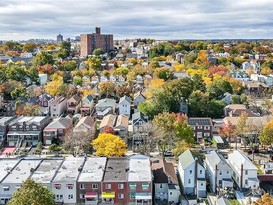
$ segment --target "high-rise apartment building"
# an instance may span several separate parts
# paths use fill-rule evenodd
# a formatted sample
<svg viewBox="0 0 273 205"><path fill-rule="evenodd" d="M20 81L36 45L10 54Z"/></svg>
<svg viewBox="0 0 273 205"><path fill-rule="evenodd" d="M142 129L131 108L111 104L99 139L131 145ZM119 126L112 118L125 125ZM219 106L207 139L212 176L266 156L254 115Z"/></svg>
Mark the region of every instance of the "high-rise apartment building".
<svg viewBox="0 0 273 205"><path fill-rule="evenodd" d="M113 35L111 34L101 34L101 32L100 28L96 27L95 32L96 33L88 34L82 34L80 35L81 39L81 56L86 56L92 54L93 51L98 48L101 48L103 51L108 52L113 49Z"/></svg>
<svg viewBox="0 0 273 205"><path fill-rule="evenodd" d="M58 36L57 34L57 43L61 43L63 41L63 37L60 33Z"/></svg>

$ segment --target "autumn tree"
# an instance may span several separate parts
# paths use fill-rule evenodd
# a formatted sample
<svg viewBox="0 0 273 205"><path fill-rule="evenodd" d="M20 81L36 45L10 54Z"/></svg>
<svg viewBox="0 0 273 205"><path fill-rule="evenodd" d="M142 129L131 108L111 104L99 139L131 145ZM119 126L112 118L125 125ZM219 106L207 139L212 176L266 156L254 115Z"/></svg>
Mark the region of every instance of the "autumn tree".
<svg viewBox="0 0 273 205"><path fill-rule="evenodd" d="M62 92L61 93L63 85L62 79L58 79L60 80L56 80L48 82L45 86L45 91L51 95L52 96L60 96Z"/></svg>
<svg viewBox="0 0 273 205"><path fill-rule="evenodd" d="M246 112L242 112L242 113L239 117L237 125L235 127L235 132L241 139L242 141L242 138L246 137L247 127L247 114ZM236 141L236 150L237 148L237 138L235 139Z"/></svg>
<svg viewBox="0 0 273 205"><path fill-rule="evenodd" d="M259 199L253 202L253 205L272 205L273 203L273 198L271 197L270 197L269 193L265 193L267 194L261 195L263 196Z"/></svg>
<svg viewBox="0 0 273 205"><path fill-rule="evenodd" d="M15 105L18 105L16 106L15 106L15 110L17 115L20 116L39 116L40 112L40 108L39 105L29 105L24 103L20 103ZM21 101L16 101L19 102Z"/></svg>
<svg viewBox="0 0 273 205"><path fill-rule="evenodd" d="M92 69L96 71L100 70L101 68L102 61L101 58L97 57L93 57L95 58L88 58L87 63L87 64L90 70L91 69Z"/></svg>
<svg viewBox="0 0 273 205"><path fill-rule="evenodd" d="M153 73L153 76L164 80L165 81L166 81L171 78L173 77L173 73L170 69L166 68L163 68L159 67L161 68L156 68Z"/></svg>
<svg viewBox="0 0 273 205"><path fill-rule="evenodd" d="M119 157L123 156L126 152L127 145L126 144L121 138L115 135L106 133L100 133L97 138L91 143L95 151L95 155L99 156L103 155L104 156L111 157L116 156L114 157Z"/></svg>
<svg viewBox="0 0 273 205"><path fill-rule="evenodd" d="M268 122L262 129L261 133L259 135L259 139L262 144L262 145L267 146L269 146L273 144L273 120L272 120Z"/></svg>
<svg viewBox="0 0 273 205"><path fill-rule="evenodd" d="M235 128L230 122L229 120L227 124L223 123L218 132L219 132L220 135L226 138L228 138L228 141L230 145L230 149L231 147L231 138L235 137Z"/></svg>
<svg viewBox="0 0 273 205"><path fill-rule="evenodd" d="M120 68L115 69L114 73L115 75L119 75L126 76L128 74L129 70L128 68L124 68L118 67Z"/></svg>
<svg viewBox="0 0 273 205"><path fill-rule="evenodd" d="M53 56L47 52L43 51L42 52L37 54L33 59L33 61L34 65L39 66L43 66L47 64L51 64L52 65L54 61L53 58Z"/></svg>
<svg viewBox="0 0 273 205"><path fill-rule="evenodd" d="M45 187L41 184L35 182L35 181L31 179L28 179L22 183L21 187L14 192L12 197L10 201L6 204L11 205L25 205L29 204L30 205L54 205L55 203L54 199L54 195L52 191Z"/></svg>
<svg viewBox="0 0 273 205"><path fill-rule="evenodd" d="M105 82L101 82L99 85L99 90L100 94L107 97L110 96L114 96L116 91L115 86L115 84L111 82L107 81Z"/></svg>
<svg viewBox="0 0 273 205"><path fill-rule="evenodd" d="M99 48L95 49L92 53L93 55L98 56L99 56L105 53L101 48Z"/></svg>
<svg viewBox="0 0 273 205"><path fill-rule="evenodd" d="M230 83L225 79L224 78L220 78L216 80L215 80L210 84L207 86L207 90L209 94L210 97L216 99L221 96L225 93L227 92L232 93L232 87Z"/></svg>

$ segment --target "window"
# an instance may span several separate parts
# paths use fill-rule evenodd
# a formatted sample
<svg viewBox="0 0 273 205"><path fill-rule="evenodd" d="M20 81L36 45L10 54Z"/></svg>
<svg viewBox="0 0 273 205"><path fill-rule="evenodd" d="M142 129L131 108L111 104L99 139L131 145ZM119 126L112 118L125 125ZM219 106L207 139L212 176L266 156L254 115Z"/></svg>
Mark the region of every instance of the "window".
<svg viewBox="0 0 273 205"><path fill-rule="evenodd" d="M106 184L106 189L111 189L111 184Z"/></svg>
<svg viewBox="0 0 273 205"><path fill-rule="evenodd" d="M142 183L142 189L144 190L148 190L149 188L149 183Z"/></svg>
<svg viewBox="0 0 273 205"><path fill-rule="evenodd" d="M68 197L68 199L73 199L73 194L69 194Z"/></svg>
<svg viewBox="0 0 273 205"><path fill-rule="evenodd" d="M9 191L9 186L3 186L3 191Z"/></svg>
<svg viewBox="0 0 273 205"><path fill-rule="evenodd" d="M221 172L220 170L219 175L222 175L222 171Z"/></svg>
<svg viewBox="0 0 273 205"><path fill-rule="evenodd" d="M192 170L190 170L190 174L192 174Z"/></svg>
<svg viewBox="0 0 273 205"><path fill-rule="evenodd" d="M118 199L123 199L124 198L124 194L118 194Z"/></svg>
<svg viewBox="0 0 273 205"><path fill-rule="evenodd" d="M192 183L191 182L191 179L188 179L188 184Z"/></svg>
<svg viewBox="0 0 273 205"><path fill-rule="evenodd" d="M245 181L245 185L248 185L248 180L246 179Z"/></svg>
<svg viewBox="0 0 273 205"><path fill-rule="evenodd" d="M61 184L54 184L55 189L56 189L60 190L61 186Z"/></svg>
<svg viewBox="0 0 273 205"><path fill-rule="evenodd" d="M58 200L62 200L63 199L63 195L55 195L55 198L58 202Z"/></svg>
<svg viewBox="0 0 273 205"><path fill-rule="evenodd" d="M84 194L80 194L80 199L84 199L85 197L85 195Z"/></svg>
<svg viewBox="0 0 273 205"><path fill-rule="evenodd" d="M26 125L26 130L29 130L29 125Z"/></svg>
<svg viewBox="0 0 273 205"><path fill-rule="evenodd" d="M202 174L202 170L200 170L200 174Z"/></svg>
<svg viewBox="0 0 273 205"><path fill-rule="evenodd" d="M202 129L202 126L198 126L197 129Z"/></svg>
<svg viewBox="0 0 273 205"><path fill-rule="evenodd" d="M229 174L229 171L227 171L227 174Z"/></svg>
<svg viewBox="0 0 273 205"><path fill-rule="evenodd" d="M163 186L161 185L163 184L160 184L160 188L161 190Z"/></svg>
<svg viewBox="0 0 273 205"><path fill-rule="evenodd" d="M85 189L85 184L80 184L80 189Z"/></svg>
<svg viewBox="0 0 273 205"><path fill-rule="evenodd" d="M137 195L133 192L129 194L130 199L135 199L135 195Z"/></svg>
<svg viewBox="0 0 273 205"><path fill-rule="evenodd" d="M170 192L170 196L172 196L172 192Z"/></svg>
<svg viewBox="0 0 273 205"><path fill-rule="evenodd" d="M210 130L210 127L208 126L203 127L206 129L204 130Z"/></svg>
<svg viewBox="0 0 273 205"><path fill-rule="evenodd" d="M37 130L37 126L35 125L33 125L32 128L32 130Z"/></svg>
<svg viewBox="0 0 273 205"><path fill-rule="evenodd" d="M124 184L118 184L118 189L124 189Z"/></svg>
<svg viewBox="0 0 273 205"><path fill-rule="evenodd" d="M137 185L135 184L137 183L130 183L129 185L130 189L131 189L135 190Z"/></svg>
<svg viewBox="0 0 273 205"><path fill-rule="evenodd" d="M68 189L73 189L74 184L73 186L73 184L68 184L66 185Z"/></svg>
<svg viewBox="0 0 273 205"><path fill-rule="evenodd" d="M98 184L92 184L92 189L98 189Z"/></svg>
<svg viewBox="0 0 273 205"><path fill-rule="evenodd" d="M248 170L245 170L245 175L248 175Z"/></svg>

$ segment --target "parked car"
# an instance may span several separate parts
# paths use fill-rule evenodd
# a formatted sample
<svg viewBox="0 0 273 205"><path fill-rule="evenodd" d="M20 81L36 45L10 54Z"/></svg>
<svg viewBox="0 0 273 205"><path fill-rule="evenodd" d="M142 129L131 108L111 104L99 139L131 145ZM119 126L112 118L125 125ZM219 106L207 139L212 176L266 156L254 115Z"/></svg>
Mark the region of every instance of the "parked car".
<svg viewBox="0 0 273 205"><path fill-rule="evenodd" d="M174 156L172 151L166 151L163 153L165 157L170 157Z"/></svg>
<svg viewBox="0 0 273 205"><path fill-rule="evenodd" d="M249 155L250 154L255 153L259 153L259 148L258 147L254 147L252 148L247 151Z"/></svg>

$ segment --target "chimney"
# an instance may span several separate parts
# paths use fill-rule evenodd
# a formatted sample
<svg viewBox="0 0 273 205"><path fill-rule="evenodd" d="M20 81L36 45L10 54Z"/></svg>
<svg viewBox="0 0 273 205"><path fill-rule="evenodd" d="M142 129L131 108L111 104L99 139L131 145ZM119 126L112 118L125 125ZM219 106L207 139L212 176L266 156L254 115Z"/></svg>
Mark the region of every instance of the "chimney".
<svg viewBox="0 0 273 205"><path fill-rule="evenodd" d="M98 27L96 27L95 30L96 30L96 34L101 34L100 28Z"/></svg>

